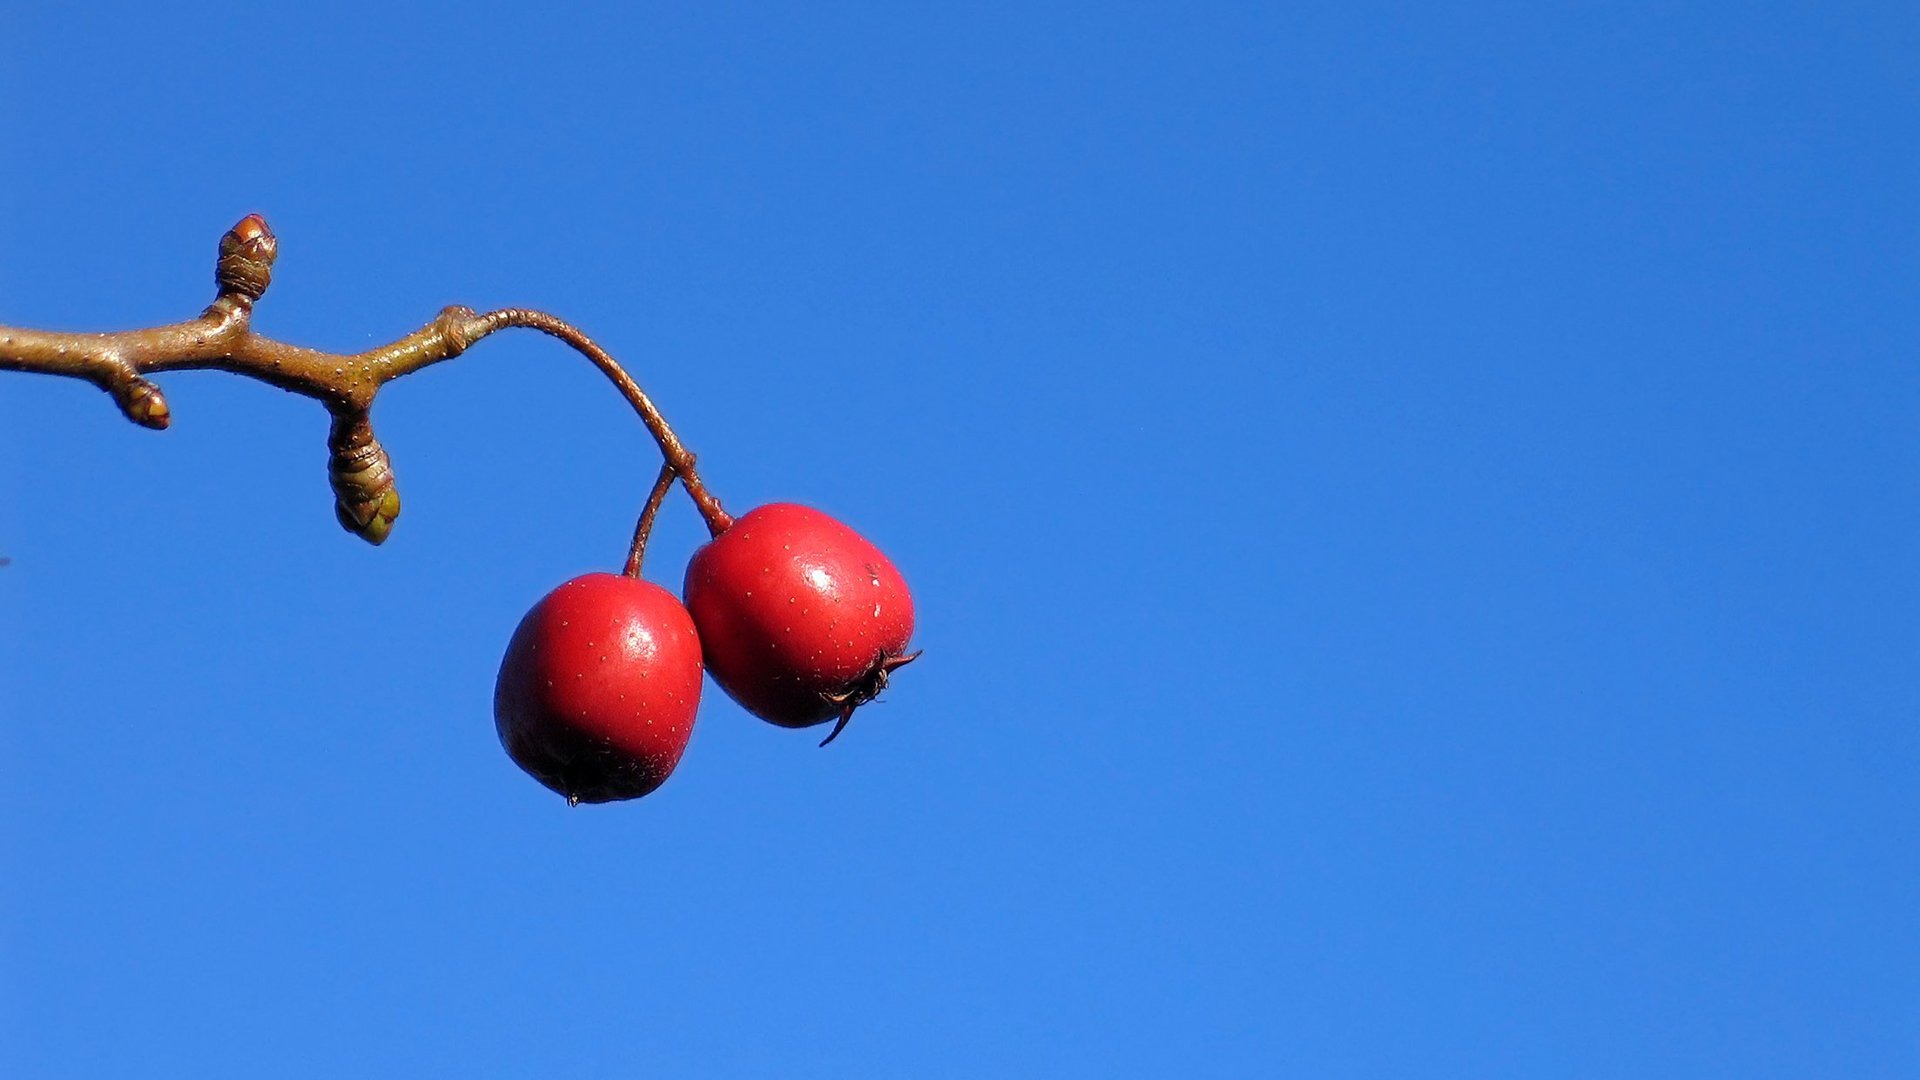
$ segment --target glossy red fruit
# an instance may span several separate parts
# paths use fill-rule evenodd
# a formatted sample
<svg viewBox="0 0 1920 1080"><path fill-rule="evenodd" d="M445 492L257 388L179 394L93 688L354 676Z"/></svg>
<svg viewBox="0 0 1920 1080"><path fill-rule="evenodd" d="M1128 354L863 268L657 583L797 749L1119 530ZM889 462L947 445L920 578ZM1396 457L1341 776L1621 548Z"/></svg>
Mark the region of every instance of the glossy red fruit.
<svg viewBox="0 0 1920 1080"><path fill-rule="evenodd" d="M839 719L827 742L837 735L856 709L885 688L890 673L918 655L904 652L915 626L912 600L902 575L876 547L850 528L822 512L794 504L768 504L739 517L720 536L697 551L686 573L685 598L705 651L707 668L721 688L749 711L775 724L799 728Z"/></svg>
<svg viewBox="0 0 1920 1080"><path fill-rule="evenodd" d="M672 773L690 740L701 690L702 656L695 625L680 602L659 585L619 575L595 572L568 581L543 598L521 621L509 644L496 684L495 719L500 738L510 757L538 781L574 802L603 802L636 798L654 791Z"/></svg>

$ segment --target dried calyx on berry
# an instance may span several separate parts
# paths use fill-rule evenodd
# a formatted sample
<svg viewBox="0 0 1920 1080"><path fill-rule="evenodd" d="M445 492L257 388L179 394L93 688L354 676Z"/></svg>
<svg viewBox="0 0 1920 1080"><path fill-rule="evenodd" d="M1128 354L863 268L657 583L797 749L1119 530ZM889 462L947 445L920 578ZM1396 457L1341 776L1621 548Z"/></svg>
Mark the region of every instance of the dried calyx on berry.
<svg viewBox="0 0 1920 1080"><path fill-rule="evenodd" d="M882 653L876 658L871 668L843 692L821 692L822 700L838 709L837 719L832 730L818 745L823 748L834 740L847 726L857 708L874 700L887 686L892 672L918 658L923 650L916 650L910 654Z"/></svg>

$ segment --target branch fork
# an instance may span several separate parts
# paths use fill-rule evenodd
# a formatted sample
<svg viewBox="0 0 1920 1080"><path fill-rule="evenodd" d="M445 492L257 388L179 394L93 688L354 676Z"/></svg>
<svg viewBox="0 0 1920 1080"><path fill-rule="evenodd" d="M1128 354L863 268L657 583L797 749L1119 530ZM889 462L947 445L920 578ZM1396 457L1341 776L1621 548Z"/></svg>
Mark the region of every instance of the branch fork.
<svg viewBox="0 0 1920 1080"><path fill-rule="evenodd" d="M612 356L571 324L544 312L513 308L482 314L464 306L448 306L425 326L393 342L358 354L335 354L276 341L252 331L252 310L269 288L278 241L260 214L249 214L221 237L215 270L217 298L197 319L165 326L104 333L64 333L0 326L0 369L82 378L104 389L127 418L144 427L164 430L173 419L167 399L147 376L174 370L213 369L246 376L322 402L331 415L328 472L341 525L376 546L386 540L401 509L390 457L373 432L370 411L376 392L389 381L457 356L488 335L511 327L534 329L565 342L605 373L641 418L665 459L636 531L627 565L636 575L655 511L675 479L687 491L715 537L732 522L697 474L694 455L682 445L654 403Z"/></svg>

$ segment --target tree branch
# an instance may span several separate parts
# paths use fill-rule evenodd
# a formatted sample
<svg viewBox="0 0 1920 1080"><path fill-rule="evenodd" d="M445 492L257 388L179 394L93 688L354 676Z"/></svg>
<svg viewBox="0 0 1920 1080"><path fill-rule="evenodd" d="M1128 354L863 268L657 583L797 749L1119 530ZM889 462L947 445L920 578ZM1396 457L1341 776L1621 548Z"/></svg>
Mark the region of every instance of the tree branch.
<svg viewBox="0 0 1920 1080"><path fill-rule="evenodd" d="M166 399L146 376L174 370L214 369L252 378L322 402L331 414L329 475L336 495L336 512L344 528L377 545L386 539L400 510L390 460L372 431L369 412L377 391L389 381L457 356L487 335L516 326L538 330L569 344L608 376L644 422L665 457L663 476L677 477L694 501L713 535L718 536L732 521L698 477L693 458L648 396L614 359L581 331L553 315L525 309L505 309L484 314L459 306L445 308L430 323L396 341L356 355L335 354L276 341L251 331L252 309L270 283L278 243L262 217L249 214L222 237L216 268L217 299L196 320L159 327L104 333L62 333L0 326L0 369L82 378L106 390L127 417L148 428L165 429L172 418Z"/></svg>

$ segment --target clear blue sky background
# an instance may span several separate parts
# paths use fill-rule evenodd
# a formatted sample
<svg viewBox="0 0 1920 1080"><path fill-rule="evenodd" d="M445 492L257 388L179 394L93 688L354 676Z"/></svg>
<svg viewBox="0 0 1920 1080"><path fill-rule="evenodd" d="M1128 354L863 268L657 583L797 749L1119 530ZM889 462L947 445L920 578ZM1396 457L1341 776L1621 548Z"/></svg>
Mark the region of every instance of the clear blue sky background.
<svg viewBox="0 0 1920 1080"><path fill-rule="evenodd" d="M657 395L732 508L797 499L840 514L892 552L917 591L925 656L827 752L710 694L681 772L643 803L569 810L504 758L489 717L496 662L521 612L564 578L616 566L657 459L635 420L585 363L536 335L505 335L385 393L376 412L407 502L394 540L376 551L334 526L324 476L324 414L310 402L221 374L168 377L175 429L139 431L84 384L0 376L0 994L0 1072L10 1077L743 1076L1884 1077L1920 1068L1920 499L1918 19L1905 4L619 6L536 16L491 4L295 13L260 3L185 15L13 5L0 88L0 322L92 330L172 320L207 302L215 237L246 211L266 212L283 243L259 327L296 342L354 350L412 329L445 303L549 307L601 337ZM701 531L676 499L651 564L674 588Z"/></svg>

